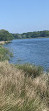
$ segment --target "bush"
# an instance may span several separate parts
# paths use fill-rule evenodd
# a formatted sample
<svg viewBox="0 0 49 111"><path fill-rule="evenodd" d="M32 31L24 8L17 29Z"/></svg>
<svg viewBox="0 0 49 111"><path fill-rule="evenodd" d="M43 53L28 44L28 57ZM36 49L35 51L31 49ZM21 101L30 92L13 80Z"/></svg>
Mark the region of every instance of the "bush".
<svg viewBox="0 0 49 111"><path fill-rule="evenodd" d="M25 75L32 76L34 79L37 75L38 76L43 73L43 67L39 66L37 66L29 64L25 64L21 65L17 65L15 66L19 69L22 69L25 73Z"/></svg>

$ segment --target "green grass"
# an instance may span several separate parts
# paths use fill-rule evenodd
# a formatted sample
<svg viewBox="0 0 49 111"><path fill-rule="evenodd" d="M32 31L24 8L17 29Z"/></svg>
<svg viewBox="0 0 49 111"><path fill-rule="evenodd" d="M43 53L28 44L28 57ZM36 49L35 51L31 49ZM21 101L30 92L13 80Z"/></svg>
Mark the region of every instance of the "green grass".
<svg viewBox="0 0 49 111"><path fill-rule="evenodd" d="M37 66L29 64L25 64L19 65L21 64L18 65L17 63L16 67L19 69L23 70L25 73L25 75L31 76L32 78L36 78L34 77L38 76L43 73L43 67L39 66Z"/></svg>
<svg viewBox="0 0 49 111"><path fill-rule="evenodd" d="M9 51L6 47L5 49L1 44L0 47L0 61L9 60L11 56L12 58L13 54L10 52Z"/></svg>

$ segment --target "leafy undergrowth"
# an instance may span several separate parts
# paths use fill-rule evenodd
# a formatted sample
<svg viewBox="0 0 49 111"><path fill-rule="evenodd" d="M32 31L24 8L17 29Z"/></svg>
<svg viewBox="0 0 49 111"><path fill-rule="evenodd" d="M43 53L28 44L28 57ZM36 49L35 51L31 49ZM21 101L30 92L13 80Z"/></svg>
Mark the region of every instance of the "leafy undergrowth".
<svg viewBox="0 0 49 111"><path fill-rule="evenodd" d="M32 76L33 74L34 76L34 72L33 70L34 70L37 68L38 68L37 72L39 69L40 68L38 67L34 68L33 67L32 65L32 69L33 68L32 70L30 75L28 76L29 73L27 67L24 71L24 66L22 70L20 67L20 69L13 65L8 63L8 61L3 61L5 62L0 62L0 111L49 111L49 72L48 74L44 74L42 71L42 75L40 71L40 74L36 73L38 74L34 77L33 75L33 79Z"/></svg>
<svg viewBox="0 0 49 111"><path fill-rule="evenodd" d="M0 61L9 60L11 56L12 57L13 56L11 52L8 52L10 51L6 48L4 48L1 44L0 46Z"/></svg>

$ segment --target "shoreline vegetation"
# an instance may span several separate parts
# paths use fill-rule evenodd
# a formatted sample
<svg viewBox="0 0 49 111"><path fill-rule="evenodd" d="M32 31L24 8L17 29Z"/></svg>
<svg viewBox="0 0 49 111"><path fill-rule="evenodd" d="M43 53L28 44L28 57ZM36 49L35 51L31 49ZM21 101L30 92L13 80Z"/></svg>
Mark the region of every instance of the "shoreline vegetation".
<svg viewBox="0 0 49 111"><path fill-rule="evenodd" d="M9 54L10 54L8 50L9 49L4 48L1 44L0 47L0 110L3 111L49 111L49 72L44 73L44 71L42 67L29 64L17 65L19 64L13 65L15 64L10 64L8 61Z"/></svg>
<svg viewBox="0 0 49 111"><path fill-rule="evenodd" d="M42 31L37 31L24 33L21 34L17 33L10 33L6 30L2 29L1 31L0 29L0 43L2 41L10 41L14 39L25 39L30 38L28 39L35 38L49 38L49 31L48 30ZM3 43L4 42L2 42L2 43Z"/></svg>
<svg viewBox="0 0 49 111"><path fill-rule="evenodd" d="M4 37L1 42L0 40L0 43L2 43L2 45L0 45L0 111L49 111L49 72L44 73L44 71L42 67L29 64L17 65L19 64L13 65L15 64L10 64L8 61L10 58L11 57L13 56L11 52L9 52L9 50L3 47L3 44L9 41L7 38L7 41L5 36L4 35L5 39L5 41L4 39L3 41Z"/></svg>
<svg viewBox="0 0 49 111"><path fill-rule="evenodd" d="M3 61L11 59L9 58L13 56L12 52L11 52L6 48L4 48L1 44L0 47L0 61Z"/></svg>

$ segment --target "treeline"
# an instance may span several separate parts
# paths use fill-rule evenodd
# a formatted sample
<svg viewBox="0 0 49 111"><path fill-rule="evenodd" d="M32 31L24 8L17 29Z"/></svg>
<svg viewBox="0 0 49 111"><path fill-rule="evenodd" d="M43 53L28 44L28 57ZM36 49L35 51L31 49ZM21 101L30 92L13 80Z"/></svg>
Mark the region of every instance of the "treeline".
<svg viewBox="0 0 49 111"><path fill-rule="evenodd" d="M28 38L32 38L45 37L49 37L49 31L39 31L35 32L30 32L19 34L13 34L14 38L17 39L23 39Z"/></svg>
<svg viewBox="0 0 49 111"><path fill-rule="evenodd" d="M24 33L20 34L16 33L14 34L10 33L7 31L2 29L1 31L0 29L0 41L8 41L14 39L20 39L33 38L45 37L49 37L49 31L47 30L43 31L31 32Z"/></svg>
<svg viewBox="0 0 49 111"><path fill-rule="evenodd" d="M0 31L0 41L9 41L13 39L14 39L13 35L7 31L3 29L1 30Z"/></svg>

